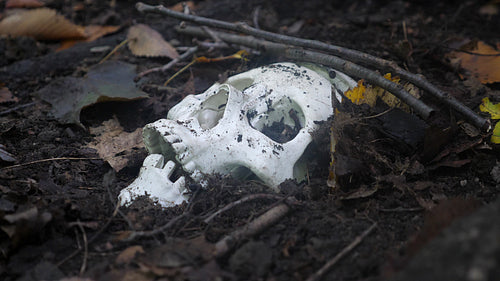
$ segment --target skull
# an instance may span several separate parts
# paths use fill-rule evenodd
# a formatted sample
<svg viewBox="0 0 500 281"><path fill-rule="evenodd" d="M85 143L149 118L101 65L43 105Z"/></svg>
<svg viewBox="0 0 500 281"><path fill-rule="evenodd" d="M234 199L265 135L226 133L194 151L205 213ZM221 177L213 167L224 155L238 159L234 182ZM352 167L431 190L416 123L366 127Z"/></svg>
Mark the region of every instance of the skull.
<svg viewBox="0 0 500 281"><path fill-rule="evenodd" d="M176 204L186 198L180 185L184 185L184 177L172 183L168 178L175 166L174 161L196 181L203 184L204 175L217 173L232 176L240 179L255 178L276 190L279 184L287 179L303 180L306 172L306 159L302 155L312 139L311 133L318 127L318 122L327 120L333 113L332 100L332 90L337 94L355 86L356 82L340 72L334 72L333 79L329 79L308 68L291 63L277 63L248 71L231 77L223 84L216 83L201 94L188 96L170 110L167 119L162 119L146 126L143 131L145 145L150 154L164 156L155 159L162 163L145 163L140 177L120 193L121 204L127 204L136 197L147 193L156 198L165 206ZM157 185L158 180L146 180L151 172L164 175ZM155 182L156 187L146 187ZM163 167L164 158L169 162ZM165 196L160 195L163 188Z"/></svg>

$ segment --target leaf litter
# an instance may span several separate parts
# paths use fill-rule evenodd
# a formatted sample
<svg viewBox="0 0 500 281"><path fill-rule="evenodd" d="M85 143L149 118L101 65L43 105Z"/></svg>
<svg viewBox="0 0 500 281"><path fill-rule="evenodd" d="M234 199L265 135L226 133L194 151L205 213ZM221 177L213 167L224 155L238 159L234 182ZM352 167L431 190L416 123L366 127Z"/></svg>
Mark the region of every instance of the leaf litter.
<svg viewBox="0 0 500 281"><path fill-rule="evenodd" d="M36 93L41 99L51 104L52 106L51 114L62 123L67 124L76 124L84 127L80 122L80 112L85 107L97 103L107 101L121 101L134 100L148 97L148 95L137 88L134 80L136 67L137 66L119 61L109 61L102 64L96 65L90 68L86 76L81 78L69 77L63 77L57 79Z"/></svg>

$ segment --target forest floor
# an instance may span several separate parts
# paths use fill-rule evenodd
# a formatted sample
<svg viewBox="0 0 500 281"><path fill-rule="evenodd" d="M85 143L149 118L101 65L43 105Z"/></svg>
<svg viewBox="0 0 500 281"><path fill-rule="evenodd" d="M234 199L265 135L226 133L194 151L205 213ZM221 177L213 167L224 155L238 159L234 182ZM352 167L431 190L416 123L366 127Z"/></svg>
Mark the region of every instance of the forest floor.
<svg viewBox="0 0 500 281"><path fill-rule="evenodd" d="M82 125L68 124L53 116L54 108L41 98L41 91L71 91L71 84L53 84L63 78L81 78L105 56L94 47L114 47L126 38L128 27L136 23L143 23L160 32L165 39L178 46L194 46L192 37L176 33L177 20L160 15L138 13L134 1L69 1L51 0L45 4L76 24L122 26L115 33L59 51L59 43L23 37L0 39L0 146L0 280L57 280L73 277L77 280L306 280L345 249L345 253L321 276L324 280L491 280L500 275L500 200L500 148L490 141L491 133L477 130L462 116L423 92L422 100L437 111L428 121L401 110L378 104L374 107L346 105L332 122L324 122L312 145L308 182L284 182L278 194L259 183L213 176L206 189L191 187L193 196L189 202L165 210L142 197L129 207L115 208L119 192L136 178L147 151L139 144L116 154L123 161L119 169L104 160L92 144L104 140L96 128L118 121L119 134L139 132L145 125L166 116L169 109L189 94L201 93L213 83L233 74L284 59L251 53L248 61L234 60L196 64L163 88L163 83L186 63L180 63L170 70L144 76L137 84L148 97L131 101L107 101L86 106L75 114ZM401 67L424 76L433 84L485 118L491 117L478 109L486 96L494 103L500 102L500 81L487 81L460 67L452 53L466 42L471 46L483 43L499 49L500 4L486 1L390 1L320 1L206 0L193 3L196 15L232 22L243 21L253 26L256 10L261 29L343 46L396 62ZM214 256L214 244L278 206L287 206L287 212L267 228L239 240L225 253ZM136 57L125 47L108 59L138 66L136 73L168 63L168 58ZM334 128L338 144L336 161L339 186L335 190L327 186L330 161L330 127ZM241 203L206 222L208 217L227 205L253 194L260 194L259 198ZM200 50L198 56L217 57L231 55L239 49ZM166 6L174 5L176 1L159 1ZM346 247L357 240L359 245L351 249Z"/></svg>

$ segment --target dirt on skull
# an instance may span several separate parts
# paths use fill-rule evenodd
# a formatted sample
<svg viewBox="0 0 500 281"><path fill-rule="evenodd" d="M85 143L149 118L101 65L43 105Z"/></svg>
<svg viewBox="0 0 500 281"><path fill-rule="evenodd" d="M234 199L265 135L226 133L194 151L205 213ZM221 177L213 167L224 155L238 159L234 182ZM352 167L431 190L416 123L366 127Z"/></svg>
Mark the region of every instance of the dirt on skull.
<svg viewBox="0 0 500 281"><path fill-rule="evenodd" d="M200 93L217 81L258 66L282 61L282 58L252 53L248 61L234 60L195 64L163 88L163 83L184 65L180 64L164 72L153 72L138 79L136 85L149 96L144 100L86 103L79 116L82 126L61 123L50 115L52 108L33 94L59 79L82 78L107 54L102 49L109 50L123 41L132 22L142 23L156 30L182 54L184 46L200 45L197 56L221 57L233 54L238 50L221 48L201 49L205 41L176 33L174 28L180 21L158 15L137 13L134 1L51 1L45 4L78 25L122 25L122 30L92 42L84 42L58 52L59 42L20 38L0 38L0 89L6 88L16 99L0 100L0 157L0 197L0 280L57 280L78 276L92 280L122 280L126 277L141 280L304 280L311 277L358 238L360 244L345 253L323 276L323 280L442 280L448 278L459 280L481 276L487 281L498 275L500 245L493 238L499 236L498 208L500 149L490 142L490 135L473 128L458 114L424 94L422 100L436 109L436 114L427 121L410 112L389 107L380 101L372 107L342 102L335 117L321 124L308 151L307 180L303 182L285 181L277 194L257 181L237 181L222 175L211 175L206 188L189 181L190 202L163 210L144 197L137 200L129 207L116 209L117 194L136 177L147 152L138 145L116 154L126 165L117 172L88 145L99 139L88 129L100 127L111 119L119 124L120 133L129 134L167 115L168 110L187 95ZM189 3L195 14L231 22L241 21L274 32L345 46L393 61L412 72L422 74L432 83L478 113L482 98L489 97L493 103L498 103L499 82L483 84L447 56L458 38L463 41L477 39L498 49L499 4L468 2L391 1L382 3L370 1L228 1L203 0ZM136 65L139 72L168 64L169 58L136 57L124 47L109 59ZM301 129L277 122L265 126L263 132L277 142L287 142ZM250 235L243 229L284 204L290 208L265 229ZM328 187L332 134L337 141L335 156L337 187ZM463 268L462 276L452 276L452 268ZM219 256L221 245L230 245L231 249ZM360 236L376 222L377 226L365 236ZM174 5L176 1L163 1L166 6Z"/></svg>

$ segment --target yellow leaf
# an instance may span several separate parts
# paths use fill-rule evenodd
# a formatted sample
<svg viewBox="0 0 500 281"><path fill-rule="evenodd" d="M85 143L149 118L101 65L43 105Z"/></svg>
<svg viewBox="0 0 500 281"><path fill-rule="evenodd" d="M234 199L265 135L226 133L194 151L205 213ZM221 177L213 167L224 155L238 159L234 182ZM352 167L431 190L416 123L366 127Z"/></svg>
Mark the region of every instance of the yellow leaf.
<svg viewBox="0 0 500 281"><path fill-rule="evenodd" d="M482 112L486 112L490 114L492 119L500 119L500 103L494 104L491 102L490 102L489 98L485 98L482 100L482 104L480 105L480 109Z"/></svg>
<svg viewBox="0 0 500 281"><path fill-rule="evenodd" d="M364 94L366 90L366 88L363 84L364 79L362 79L358 81L358 85L354 88L347 91L344 94L351 102L357 105L359 105L363 103L365 98Z"/></svg>
<svg viewBox="0 0 500 281"><path fill-rule="evenodd" d="M495 127L493 131L493 133L491 137L491 142L496 144L500 144L500 122L497 122Z"/></svg>

